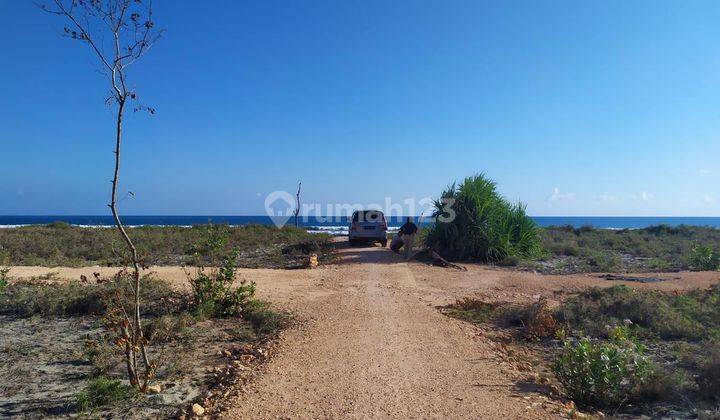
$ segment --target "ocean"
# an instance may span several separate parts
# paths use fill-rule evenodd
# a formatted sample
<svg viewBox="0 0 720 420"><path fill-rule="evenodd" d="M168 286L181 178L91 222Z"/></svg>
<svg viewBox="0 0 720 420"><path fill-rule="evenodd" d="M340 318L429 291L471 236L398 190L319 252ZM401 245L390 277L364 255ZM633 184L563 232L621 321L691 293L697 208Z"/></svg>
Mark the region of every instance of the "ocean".
<svg viewBox="0 0 720 420"><path fill-rule="evenodd" d="M532 217L540 226L567 225L578 227L589 225L599 228L612 229L633 229L662 224L673 226L684 225L704 226L720 228L720 217L611 217L554 216L550 217ZM223 223L231 225L240 225L255 224L270 225L274 223L272 218L268 216L124 216L122 221L129 226L189 226L208 223ZM0 228L15 227L30 225L46 224L54 222L65 222L73 225L91 227L102 227L113 226L113 218L108 215L97 215L93 216L0 216ZM347 235L349 222L347 217L328 217L324 219L313 216L305 220L300 220L302 226L313 232L323 232L335 235ZM389 217L388 226L390 231L396 230L404 223L405 217ZM427 218L421 219L415 218L419 224L426 224L431 221ZM287 223L295 223L292 218Z"/></svg>

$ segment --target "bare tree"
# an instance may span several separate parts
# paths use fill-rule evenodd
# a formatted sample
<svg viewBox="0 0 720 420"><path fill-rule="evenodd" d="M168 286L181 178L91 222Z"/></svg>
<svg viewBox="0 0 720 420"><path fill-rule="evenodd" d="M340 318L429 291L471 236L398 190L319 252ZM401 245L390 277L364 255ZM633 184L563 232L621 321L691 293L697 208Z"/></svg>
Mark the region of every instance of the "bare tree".
<svg viewBox="0 0 720 420"><path fill-rule="evenodd" d="M120 173L124 114L129 103L137 100L137 94L128 82L128 68L143 56L159 38L162 32L155 29L150 0L53 0L48 4L38 5L43 11L64 17L67 22L62 35L85 44L99 60L101 73L105 75L110 86L110 93L105 104L117 106L116 118L114 126L114 170L109 207L112 213L115 224L126 245L130 255L132 288L131 314L122 306L122 318L118 324L119 336L118 345L123 348L130 384L145 392L149 381L155 375L156 365L149 360L146 349L146 340L143 335L140 312L140 271L143 267L136 248L119 217L117 206L118 186ZM156 113L153 108L136 104L132 109ZM142 359L142 373L139 368L138 358Z"/></svg>
<svg viewBox="0 0 720 420"><path fill-rule="evenodd" d="M299 182L298 187L298 189L296 195L296 207L294 213L295 222L295 226L298 227L299 223L298 218L300 210L300 200L301 186L301 182Z"/></svg>

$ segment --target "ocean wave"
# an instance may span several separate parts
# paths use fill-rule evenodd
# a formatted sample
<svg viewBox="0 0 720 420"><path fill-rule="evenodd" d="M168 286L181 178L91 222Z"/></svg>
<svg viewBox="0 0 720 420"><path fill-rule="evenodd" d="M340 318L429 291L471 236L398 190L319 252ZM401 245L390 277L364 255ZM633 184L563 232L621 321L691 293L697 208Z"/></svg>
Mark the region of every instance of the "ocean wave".
<svg viewBox="0 0 720 420"><path fill-rule="evenodd" d="M349 227L346 225L339 226L335 225L336 226L307 226L305 227L308 233L317 234L327 234L333 236L345 236L349 235ZM400 227L388 227L388 233L394 233L398 231Z"/></svg>

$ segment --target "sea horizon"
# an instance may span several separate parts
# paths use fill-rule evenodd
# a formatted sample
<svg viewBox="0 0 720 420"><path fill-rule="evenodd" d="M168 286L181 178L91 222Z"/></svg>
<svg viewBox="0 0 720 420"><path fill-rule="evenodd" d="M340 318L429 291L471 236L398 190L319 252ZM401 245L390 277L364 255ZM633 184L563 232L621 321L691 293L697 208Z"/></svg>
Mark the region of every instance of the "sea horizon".
<svg viewBox="0 0 720 420"><path fill-rule="evenodd" d="M591 226L602 229L636 229L659 225L677 226L684 225L720 228L720 217L693 216L559 216L530 216L541 227L569 225L574 227ZM214 223L238 226L254 224L267 225L294 225L294 217L274 217L258 215L239 215L235 216L225 215L129 215L120 217L128 227L151 226L177 226L188 227L201 224ZM115 224L111 215L6 215L0 217L0 228L8 228L37 225L44 225L56 222L61 222L80 227L110 227ZM312 232L322 232L337 235L346 235L349 223L347 216L316 216L299 217L298 224ZM408 216L390 216L388 220L388 227L392 231L400 227ZM429 224L433 219L429 217L413 216L414 220L420 224Z"/></svg>

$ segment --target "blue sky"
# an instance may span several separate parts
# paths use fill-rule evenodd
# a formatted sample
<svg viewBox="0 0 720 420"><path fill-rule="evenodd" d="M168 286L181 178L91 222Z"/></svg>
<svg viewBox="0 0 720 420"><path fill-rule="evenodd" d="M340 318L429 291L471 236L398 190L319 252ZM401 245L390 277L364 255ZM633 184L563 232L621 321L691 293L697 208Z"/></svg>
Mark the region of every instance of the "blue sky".
<svg viewBox="0 0 720 420"><path fill-rule="evenodd" d="M156 23L167 30L162 40L129 74L143 101L158 109L156 116L133 115L128 118L121 190L135 192L135 198L122 201L124 214L263 214L265 195L276 190L293 191L299 178L304 182L304 201L322 203L381 203L437 195L450 182L481 171L496 179L505 197L526 202L531 215L675 215L720 216L720 3L711 1L486 2L473 0L439 1L235 1L189 2L155 1ZM112 168L113 111L102 104L107 88L90 51L58 35L63 21L36 9L32 2L0 1L0 48L3 52L0 80L0 214L105 214Z"/></svg>

